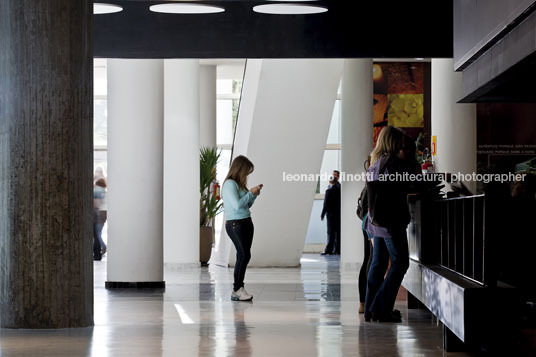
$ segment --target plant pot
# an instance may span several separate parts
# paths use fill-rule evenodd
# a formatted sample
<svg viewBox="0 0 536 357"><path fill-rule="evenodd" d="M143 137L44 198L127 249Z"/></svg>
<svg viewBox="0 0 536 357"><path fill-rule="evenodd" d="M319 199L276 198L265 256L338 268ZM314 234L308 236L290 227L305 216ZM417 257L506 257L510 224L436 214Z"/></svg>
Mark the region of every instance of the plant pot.
<svg viewBox="0 0 536 357"><path fill-rule="evenodd" d="M214 231L213 227L209 227L201 226L200 229L200 262L203 264L207 264L210 258L214 240Z"/></svg>

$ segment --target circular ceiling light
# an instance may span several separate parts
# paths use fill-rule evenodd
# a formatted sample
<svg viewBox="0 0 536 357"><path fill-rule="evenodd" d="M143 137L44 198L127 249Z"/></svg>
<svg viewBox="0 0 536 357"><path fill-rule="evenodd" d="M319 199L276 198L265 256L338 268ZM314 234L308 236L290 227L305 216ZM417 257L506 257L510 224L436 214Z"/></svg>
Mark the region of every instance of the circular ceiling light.
<svg viewBox="0 0 536 357"><path fill-rule="evenodd" d="M149 7L150 11L161 13L182 14L201 14L220 13L225 11L225 8L210 5L206 5L189 3L168 3L164 4L153 5Z"/></svg>
<svg viewBox="0 0 536 357"><path fill-rule="evenodd" d="M268 4L255 6L252 10L258 13L269 14L294 15L314 14L323 13L328 11L328 9L324 7L290 3L286 3L284 4Z"/></svg>
<svg viewBox="0 0 536 357"><path fill-rule="evenodd" d="M121 6L112 4L100 3L94 3L93 10L93 14L105 14L121 12L123 9Z"/></svg>

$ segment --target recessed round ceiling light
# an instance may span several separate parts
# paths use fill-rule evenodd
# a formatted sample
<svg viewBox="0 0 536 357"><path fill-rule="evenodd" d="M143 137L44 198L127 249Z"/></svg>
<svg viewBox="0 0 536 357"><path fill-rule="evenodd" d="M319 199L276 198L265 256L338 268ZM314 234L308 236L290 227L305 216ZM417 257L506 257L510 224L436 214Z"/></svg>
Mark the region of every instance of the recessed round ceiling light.
<svg viewBox="0 0 536 357"><path fill-rule="evenodd" d="M100 3L94 3L93 9L93 13L96 14L106 14L120 12L124 9L121 6L112 4Z"/></svg>
<svg viewBox="0 0 536 357"><path fill-rule="evenodd" d="M253 10L258 13L269 14L293 15L314 14L323 13L328 11L328 9L324 7L318 6L314 6L290 3L286 4L269 4L254 6Z"/></svg>
<svg viewBox="0 0 536 357"><path fill-rule="evenodd" d="M161 13L184 14L199 14L220 13L225 11L225 8L210 5L206 5L189 3L168 3L164 4L153 5L149 7L150 11Z"/></svg>

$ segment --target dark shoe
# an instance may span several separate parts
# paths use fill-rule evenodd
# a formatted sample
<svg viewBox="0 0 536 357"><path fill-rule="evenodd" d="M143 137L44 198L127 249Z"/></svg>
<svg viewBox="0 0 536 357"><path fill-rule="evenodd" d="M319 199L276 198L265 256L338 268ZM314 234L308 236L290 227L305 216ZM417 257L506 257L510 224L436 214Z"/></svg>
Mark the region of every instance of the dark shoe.
<svg viewBox="0 0 536 357"><path fill-rule="evenodd" d="M390 314L375 316L374 312L372 318L374 321L383 322L388 322L401 323L402 321L401 317L396 315L395 313L391 312Z"/></svg>
<svg viewBox="0 0 536 357"><path fill-rule="evenodd" d="M394 316L398 316L400 319L402 316L402 315L400 311L396 309L395 308L392 312L392 313Z"/></svg>
<svg viewBox="0 0 536 357"><path fill-rule="evenodd" d="M331 253L326 252L322 252L320 255L324 256L325 255L331 255Z"/></svg>

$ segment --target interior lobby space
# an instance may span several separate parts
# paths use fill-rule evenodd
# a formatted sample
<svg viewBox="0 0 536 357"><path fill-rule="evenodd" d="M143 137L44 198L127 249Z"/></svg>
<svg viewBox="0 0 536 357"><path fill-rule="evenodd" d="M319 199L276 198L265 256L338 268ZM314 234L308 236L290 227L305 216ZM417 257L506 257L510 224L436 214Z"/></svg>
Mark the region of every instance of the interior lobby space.
<svg viewBox="0 0 536 357"><path fill-rule="evenodd" d="M536 0L347 1L343 0L0 0L0 356L239 356L536 356L536 276L534 272L536 191Z"/></svg>
<svg viewBox="0 0 536 357"><path fill-rule="evenodd" d="M3 330L0 339L2 355L9 356L243 356L280 356L284 355L307 356L342 356L351 355L374 356L443 356L442 337L442 324L430 313L423 309L407 310L405 301L401 300L395 304L403 313L405 322L401 324L365 324L362 314L357 314L358 293L355 273L340 273L338 257L321 257L317 254L305 254L301 260L301 268L253 268L248 270L247 284L249 292L255 296L253 302L236 303L229 300L229 291L232 285L232 270L216 266L199 268L180 272L166 271L166 290L105 290L106 260L95 263L95 327L73 330ZM451 353L452 356L466 356L466 353Z"/></svg>

